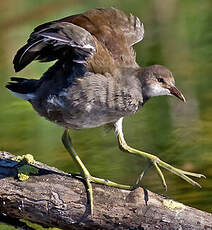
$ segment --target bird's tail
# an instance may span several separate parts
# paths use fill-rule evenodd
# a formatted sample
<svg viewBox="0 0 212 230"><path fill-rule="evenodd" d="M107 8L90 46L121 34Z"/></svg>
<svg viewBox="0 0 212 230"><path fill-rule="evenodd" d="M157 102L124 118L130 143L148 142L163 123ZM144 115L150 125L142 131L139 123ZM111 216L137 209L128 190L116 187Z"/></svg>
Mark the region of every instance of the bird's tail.
<svg viewBox="0 0 212 230"><path fill-rule="evenodd" d="M35 94L36 90L37 89L39 84L39 80L31 79L20 78L16 77L13 77L9 80L12 80L6 86L7 89L16 96L22 99L27 100L31 100L35 98Z"/></svg>

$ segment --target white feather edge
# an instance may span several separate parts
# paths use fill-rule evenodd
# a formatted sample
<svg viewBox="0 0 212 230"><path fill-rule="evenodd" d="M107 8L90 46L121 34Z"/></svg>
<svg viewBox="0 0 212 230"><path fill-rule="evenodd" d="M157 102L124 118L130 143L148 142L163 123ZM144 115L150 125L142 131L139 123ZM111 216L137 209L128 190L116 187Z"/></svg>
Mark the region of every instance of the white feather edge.
<svg viewBox="0 0 212 230"><path fill-rule="evenodd" d="M22 99L25 100L31 100L35 98L35 94L33 93L21 94L23 93L18 93L8 89L9 93L10 92L17 97Z"/></svg>

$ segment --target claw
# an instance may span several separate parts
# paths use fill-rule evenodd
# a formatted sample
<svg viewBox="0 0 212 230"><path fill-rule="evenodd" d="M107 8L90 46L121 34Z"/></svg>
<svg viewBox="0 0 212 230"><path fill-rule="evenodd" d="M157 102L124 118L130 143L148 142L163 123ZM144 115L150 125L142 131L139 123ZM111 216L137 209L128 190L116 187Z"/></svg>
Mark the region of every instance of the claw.
<svg viewBox="0 0 212 230"><path fill-rule="evenodd" d="M199 178L205 178L206 180L206 176L202 174L194 173L182 170L180 170L184 173L182 174L188 175Z"/></svg>

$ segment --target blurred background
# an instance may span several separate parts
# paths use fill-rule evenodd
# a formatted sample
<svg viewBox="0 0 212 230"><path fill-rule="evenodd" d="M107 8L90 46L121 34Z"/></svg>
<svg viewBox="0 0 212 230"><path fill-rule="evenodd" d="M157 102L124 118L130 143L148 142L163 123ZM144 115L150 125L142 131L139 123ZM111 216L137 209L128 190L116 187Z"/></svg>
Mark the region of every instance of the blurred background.
<svg viewBox="0 0 212 230"><path fill-rule="evenodd" d="M151 99L140 112L135 115L127 117L124 121L124 132L128 143L132 146L155 154L171 165L187 170L201 173L206 175L207 179L197 179L203 188L194 187L178 177L163 169L168 185L168 192L164 191L159 178L154 169L150 170L143 180L143 186L151 191L165 195L188 205L205 211L212 212L212 81L212 32L211 28L212 16L212 0L201 1L197 0L163 0L163 4L157 0L133 0L129 1L125 0L94 0L90 1L82 0L9 0L0 2L0 71L1 75L0 82L0 150L10 152L16 155L30 153L34 155L37 160L68 172L77 171L70 157L61 143L62 128L45 120L36 114L28 102L21 100L10 94L4 86L11 76L19 76L31 78L39 78L53 63L42 63L34 62L20 73L16 74L13 69L12 61L16 52L26 41L34 27L42 23L85 11L91 8L106 7L116 7L128 13L132 13L137 16L143 21L145 28L145 39L134 47L137 53L137 60L140 65L162 64L171 69L175 77L177 87L181 89L187 100L185 104L173 97L159 97ZM119 150L113 132L105 133L101 127L82 131L71 131L74 146L82 160L93 175L120 183L131 184L135 182L145 163L144 159L124 153Z"/></svg>

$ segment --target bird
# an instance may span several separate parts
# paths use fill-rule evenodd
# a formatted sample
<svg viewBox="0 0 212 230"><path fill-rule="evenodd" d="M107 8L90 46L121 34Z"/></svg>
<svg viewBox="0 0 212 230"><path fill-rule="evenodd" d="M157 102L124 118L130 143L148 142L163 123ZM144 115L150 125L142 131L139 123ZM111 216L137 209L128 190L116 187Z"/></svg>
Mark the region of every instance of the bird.
<svg viewBox="0 0 212 230"><path fill-rule="evenodd" d="M166 95L175 96L185 103L185 98L181 91L175 86L175 82L172 72L164 66L157 64L149 66L138 66L133 45L143 40L144 34L144 26L140 19L132 14L128 15L116 8L102 8L98 9L91 9L83 13L70 16L42 24L36 27L29 37L26 44L17 51L13 61L15 71L19 72L33 61L49 62L56 61L39 79L29 79L17 77L11 77L11 81L5 86L16 96L29 102L38 114L51 122L55 123L65 129L62 137L62 141L67 151L71 155L87 185L89 205L88 212L92 215L94 210L92 184L96 183L129 190L139 187L143 177L150 167L154 166L166 190L168 188L161 168L165 168L193 185L201 186L189 176L200 178L205 175L185 171L174 167L163 161L155 155L130 147L125 140L122 127L124 117L134 114L144 107L145 103L153 97ZM149 163L143 170L134 186L118 184L114 182L92 176L77 154L73 146L70 134L71 129L78 130L108 125L113 128L121 150L147 159Z"/></svg>

